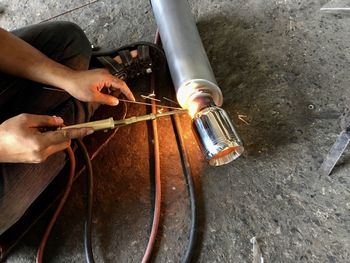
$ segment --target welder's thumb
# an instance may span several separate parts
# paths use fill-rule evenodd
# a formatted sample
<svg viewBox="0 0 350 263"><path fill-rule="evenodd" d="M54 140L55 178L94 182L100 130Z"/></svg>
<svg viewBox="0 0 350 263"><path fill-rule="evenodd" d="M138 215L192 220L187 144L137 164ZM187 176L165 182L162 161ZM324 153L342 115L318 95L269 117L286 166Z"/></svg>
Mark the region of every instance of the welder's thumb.
<svg viewBox="0 0 350 263"><path fill-rule="evenodd" d="M61 144L66 142L70 142L71 139L81 138L87 135L89 135L93 133L95 131L91 128L73 128L69 129L64 129L56 131L52 131L44 133L41 135L45 136L46 146Z"/></svg>

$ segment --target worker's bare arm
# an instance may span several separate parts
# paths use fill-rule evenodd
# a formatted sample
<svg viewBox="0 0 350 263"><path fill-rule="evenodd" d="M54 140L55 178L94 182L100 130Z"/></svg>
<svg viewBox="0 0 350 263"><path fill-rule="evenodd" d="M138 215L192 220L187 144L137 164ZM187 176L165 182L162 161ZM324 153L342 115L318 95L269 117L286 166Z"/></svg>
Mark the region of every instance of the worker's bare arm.
<svg viewBox="0 0 350 263"><path fill-rule="evenodd" d="M98 102L103 104L116 105L117 99L109 95L105 95L100 92L104 86L113 87L119 90L132 100L133 96L130 90L124 82L110 75L107 71L101 70L77 71L60 64L49 58L27 43L9 32L0 28L0 72L1 72L53 86L61 88L65 90L73 96L78 99L89 102Z"/></svg>
<svg viewBox="0 0 350 263"><path fill-rule="evenodd" d="M74 71L50 59L27 43L21 39L3 29L0 29L0 71L12 75L58 87L65 87L71 75L74 74Z"/></svg>
<svg viewBox="0 0 350 263"><path fill-rule="evenodd" d="M39 115L22 114L9 119L0 125L0 162L15 163L38 163L44 161L49 155L67 148L70 144L71 139L82 137L92 133L94 129L88 128L72 129L44 132L40 132L39 127L57 127L63 124L63 120L59 117Z"/></svg>

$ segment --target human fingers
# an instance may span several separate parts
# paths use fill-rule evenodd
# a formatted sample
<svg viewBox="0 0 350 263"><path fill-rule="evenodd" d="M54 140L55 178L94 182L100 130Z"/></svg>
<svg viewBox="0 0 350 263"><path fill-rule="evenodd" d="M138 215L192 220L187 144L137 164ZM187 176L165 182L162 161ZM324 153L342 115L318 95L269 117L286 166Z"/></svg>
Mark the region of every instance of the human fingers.
<svg viewBox="0 0 350 263"><path fill-rule="evenodd" d="M53 145L50 145L50 146L46 148L45 153L44 153L46 157L47 157L57 152L64 150L70 146L71 141L70 140L62 143L61 143Z"/></svg>
<svg viewBox="0 0 350 263"><path fill-rule="evenodd" d="M64 121L63 120L62 118L54 116L43 115L25 114L21 114L18 116L21 121L30 127L39 127L54 126L58 126L62 125Z"/></svg>
<svg viewBox="0 0 350 263"><path fill-rule="evenodd" d="M81 138L94 132L93 128L73 128L69 129L64 129L56 131L52 131L46 132L42 134L42 139L46 147L63 143L68 142L72 139Z"/></svg>
<svg viewBox="0 0 350 263"><path fill-rule="evenodd" d="M119 104L119 100L115 97L114 96L105 94L101 92L95 94L94 101L95 102L103 104L106 104L111 106L115 106Z"/></svg>
<svg viewBox="0 0 350 263"><path fill-rule="evenodd" d="M117 89L121 91L129 100L134 101L135 101L135 98L133 94L127 85L124 81L119 79L115 77L112 77L111 83L111 87L114 89Z"/></svg>

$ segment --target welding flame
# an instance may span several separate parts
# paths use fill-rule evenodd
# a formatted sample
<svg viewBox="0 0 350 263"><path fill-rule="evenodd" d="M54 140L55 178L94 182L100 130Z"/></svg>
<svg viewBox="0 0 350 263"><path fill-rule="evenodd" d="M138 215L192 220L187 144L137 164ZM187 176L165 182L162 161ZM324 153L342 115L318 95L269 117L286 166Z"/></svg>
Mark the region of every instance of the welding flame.
<svg viewBox="0 0 350 263"><path fill-rule="evenodd" d="M191 118L195 118L194 117L198 111L199 107L199 104L191 99L191 97L195 97L195 95L197 95L201 93L201 91L197 91L196 89L196 85L192 81L187 83L181 88L177 91L177 98L179 103L183 108L187 109Z"/></svg>
<svg viewBox="0 0 350 263"><path fill-rule="evenodd" d="M190 114L191 118L194 118L195 114L198 112L199 105L198 103L191 101L193 102L189 103L188 108L189 116Z"/></svg>

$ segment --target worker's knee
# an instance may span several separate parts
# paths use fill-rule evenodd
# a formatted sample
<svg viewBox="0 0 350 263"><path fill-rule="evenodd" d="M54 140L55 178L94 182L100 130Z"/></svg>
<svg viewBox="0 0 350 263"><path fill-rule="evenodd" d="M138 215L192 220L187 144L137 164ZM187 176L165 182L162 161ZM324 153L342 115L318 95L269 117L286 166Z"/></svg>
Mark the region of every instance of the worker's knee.
<svg viewBox="0 0 350 263"><path fill-rule="evenodd" d="M82 69L83 68L87 68L91 55L91 46L90 42L82 29L76 24L72 22L64 21L56 21L48 24L48 30L51 34L52 38L51 42L58 43L59 48L62 52L59 52L61 57L56 59L60 62L65 63L70 67ZM87 65L81 66L81 62L87 63ZM65 61L68 57L72 62Z"/></svg>
<svg viewBox="0 0 350 263"><path fill-rule="evenodd" d="M76 24L72 22L66 21L59 21L55 22L52 22L51 26L50 24L51 29L56 36L64 39L70 42L71 43L75 43L81 47L79 48L86 48L91 49L91 47L90 43L83 30Z"/></svg>
<svg viewBox="0 0 350 263"><path fill-rule="evenodd" d="M54 32L59 36L64 37L70 35L70 36L81 37L85 36L85 35L82 29L76 24L72 22L68 21L56 21L54 22L49 22L48 24L50 28L50 31Z"/></svg>

